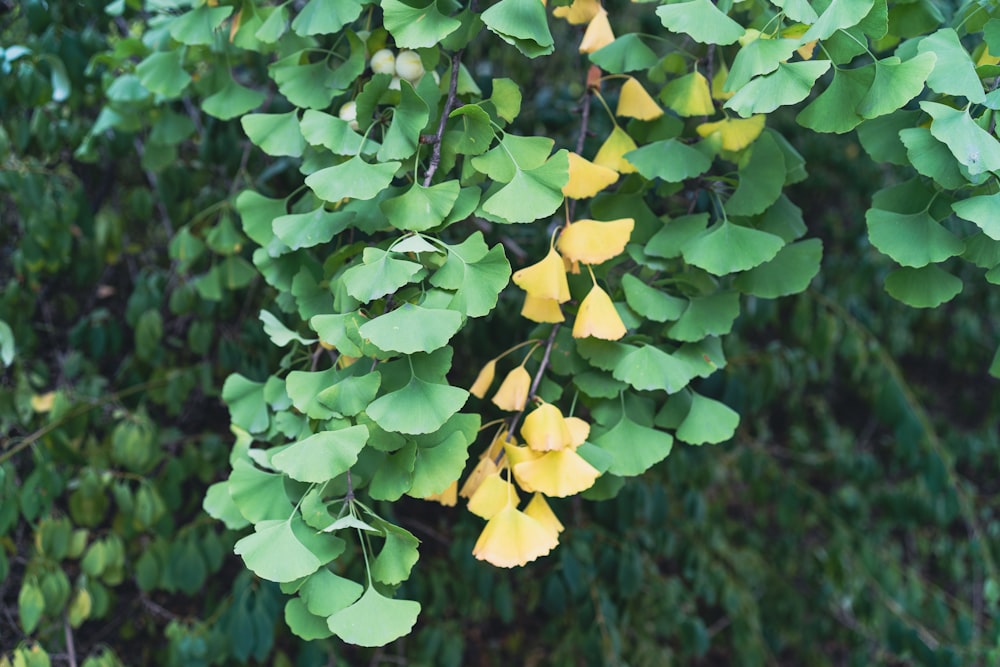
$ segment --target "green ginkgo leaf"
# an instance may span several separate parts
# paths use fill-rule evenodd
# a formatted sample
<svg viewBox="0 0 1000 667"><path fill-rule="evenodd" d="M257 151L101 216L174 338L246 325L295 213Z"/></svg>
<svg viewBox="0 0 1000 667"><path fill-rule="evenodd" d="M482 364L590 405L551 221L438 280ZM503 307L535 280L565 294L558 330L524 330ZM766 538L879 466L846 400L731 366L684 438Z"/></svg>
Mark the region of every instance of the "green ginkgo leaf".
<svg viewBox="0 0 1000 667"><path fill-rule="evenodd" d="M383 395L370 404L366 411L372 419L387 431L411 434L431 433L435 431L464 405L468 397L468 391L445 384L428 382L414 375L408 384L397 390Z"/></svg>
<svg viewBox="0 0 1000 667"><path fill-rule="evenodd" d="M932 264L918 268L905 267L895 270L886 277L885 290L896 299L914 308L934 308L950 300L962 291L963 285L960 279L946 272L936 264Z"/></svg>
<svg viewBox="0 0 1000 667"><path fill-rule="evenodd" d="M982 103L985 99L985 92L981 81L975 70L975 66L966 48L962 45L956 32L951 28L943 28L921 39L917 47L918 53L932 52L936 58L933 68L927 79L927 85L931 90L944 95L963 96L973 103Z"/></svg>
<svg viewBox="0 0 1000 667"><path fill-rule="evenodd" d="M709 217L708 213L699 213L671 219L665 222L664 226L651 237L645 247L645 252L653 257L672 258L681 256L683 247L687 242L705 231L708 225Z"/></svg>
<svg viewBox="0 0 1000 667"><path fill-rule="evenodd" d="M359 154L363 148L365 153L370 153L378 150L379 144L370 138L366 140L359 134L353 130L348 122L332 115L312 109L306 109L300 122L300 129L303 136L310 145L317 146L323 146L335 154L346 156L354 156Z"/></svg>
<svg viewBox="0 0 1000 667"><path fill-rule="evenodd" d="M827 7L809 29L801 38L804 43L814 40L825 40L839 30L854 26L867 16L874 6L874 0L833 0Z"/></svg>
<svg viewBox="0 0 1000 667"><path fill-rule="evenodd" d="M408 495L421 498L441 493L453 482L460 477L468 457L469 445L475 440L480 423L479 415L458 413L452 416L438 432L428 435L419 435L414 438L417 446L411 486L407 491Z"/></svg>
<svg viewBox="0 0 1000 667"><path fill-rule="evenodd" d="M170 22L169 33L176 41L189 45L209 45L214 43L218 27L232 12L233 8L228 6L212 6L204 4L175 18Z"/></svg>
<svg viewBox="0 0 1000 667"><path fill-rule="evenodd" d="M686 242L682 248L682 253L685 261L718 276L750 269L774 258L785 243L781 238L773 234L735 224L727 220L724 220Z"/></svg>
<svg viewBox="0 0 1000 667"><path fill-rule="evenodd" d="M336 635L346 642L367 647L382 646L409 633L415 623L420 611L420 604L414 601L387 598L376 591L374 587L369 586L360 599L352 605L328 617L327 622L329 629Z"/></svg>
<svg viewBox="0 0 1000 667"><path fill-rule="evenodd" d="M205 512L210 516L224 523L229 530L239 530L249 525L249 522L239 511L230 494L228 480L210 485L206 491L202 506Z"/></svg>
<svg viewBox="0 0 1000 667"><path fill-rule="evenodd" d="M679 183L687 179L701 175L710 168L712 161L705 153L677 139L674 138L652 143L627 153L623 156L647 179L660 178L669 183Z"/></svg>
<svg viewBox="0 0 1000 667"><path fill-rule="evenodd" d="M414 49L435 47L446 37L462 26L460 21L442 14L438 9L436 0L432 0L421 6L410 5L398 0L382 0L381 5L383 12L384 27L391 33L398 48Z"/></svg>
<svg viewBox="0 0 1000 667"><path fill-rule="evenodd" d="M243 558L244 562L249 569L262 578L277 582L289 582L310 575L323 565L323 561L299 540L292 527L293 519L260 521L255 526L256 532L241 539L234 546L234 552ZM343 546L343 541L333 536L327 536L331 541L336 540Z"/></svg>
<svg viewBox="0 0 1000 667"><path fill-rule="evenodd" d="M741 48L734 59L722 90L728 92L734 92L740 89L754 77L768 74L778 69L779 65L788 60L800 45L799 40L787 39L765 39L761 38L754 40Z"/></svg>
<svg viewBox="0 0 1000 667"><path fill-rule="evenodd" d="M500 293L508 283L511 273L511 268L501 245L497 244L489 250L482 239L482 233L478 231L460 244L448 247L448 258L444 265L430 277L430 281L433 286L456 291L448 307L463 312L469 317L482 317L491 312L496 305Z"/></svg>
<svg viewBox="0 0 1000 667"><path fill-rule="evenodd" d="M340 373L336 366L322 371L291 371L286 378L286 390L295 407L312 419L329 419L335 416L334 412L317 400L317 396L325 389L338 381Z"/></svg>
<svg viewBox="0 0 1000 667"><path fill-rule="evenodd" d="M742 292L763 298L774 298L799 293L805 290L819 271L822 257L822 242L818 239L810 239L784 246L773 259L737 276L734 282L734 287Z"/></svg>
<svg viewBox="0 0 1000 667"><path fill-rule="evenodd" d="M526 223L552 215L563 202L562 188L568 179L568 153L562 149L540 166L530 169L517 168L511 181L499 189L482 204L482 210L503 221L511 223Z"/></svg>
<svg viewBox="0 0 1000 667"><path fill-rule="evenodd" d="M787 63L780 63L775 71L770 74L755 78L740 88L737 93L724 104L726 108L732 109L742 117L747 118L754 114L764 114L769 113L782 106L798 103L808 97L816 80L828 70L832 63L828 60L818 60Z"/></svg>
<svg viewBox="0 0 1000 667"><path fill-rule="evenodd" d="M453 352L450 347L443 347L429 354L421 353L382 366L384 394L373 402L365 412L377 424L386 431L410 434L425 434L435 432L465 404L469 392L447 384L446 373L450 366Z"/></svg>
<svg viewBox="0 0 1000 667"><path fill-rule="evenodd" d="M772 0L772 4L782 9L787 16L794 21L806 24L813 24L819 16L807 0Z"/></svg>
<svg viewBox="0 0 1000 667"><path fill-rule="evenodd" d="M327 625L325 617L315 615L309 612L301 597L292 597L286 602L284 613L284 619L290 630L297 636L308 641L325 638L333 635Z"/></svg>
<svg viewBox="0 0 1000 667"><path fill-rule="evenodd" d="M857 127L857 134L860 142L865 151L877 162L885 162L904 166L909 164L907 152L899 137L899 132L904 129L917 126L921 111L899 110L888 115L871 120L867 120Z"/></svg>
<svg viewBox="0 0 1000 667"><path fill-rule="evenodd" d="M799 113L796 119L799 124L816 132L845 133L855 128L865 120L856 110L867 94L875 78L876 68L875 63L852 69L840 68L835 69L832 82L827 88Z"/></svg>
<svg viewBox="0 0 1000 667"><path fill-rule="evenodd" d="M346 162L314 172L305 178L305 183L322 199L329 202L337 202L345 198L366 200L374 198L388 187L402 163L394 161L370 164L362 160L360 156L355 156Z"/></svg>
<svg viewBox="0 0 1000 667"><path fill-rule="evenodd" d="M150 91L168 98L174 98L179 96L193 79L184 69L182 62L184 52L180 49L175 50L155 52L148 56L136 66L135 72L143 86Z"/></svg>
<svg viewBox="0 0 1000 667"><path fill-rule="evenodd" d="M372 319L360 328L361 335L383 350L409 354L417 352L431 352L446 345L451 338L461 328L463 321L461 314L453 310L444 310L436 308L427 308L410 303L405 304L388 313Z"/></svg>
<svg viewBox="0 0 1000 667"><path fill-rule="evenodd" d="M729 440L734 434L739 421L739 414L719 401L691 392L691 401L689 409L675 433L677 439L692 445L715 444Z"/></svg>
<svg viewBox="0 0 1000 667"><path fill-rule="evenodd" d="M310 0L301 9L291 24L292 30L301 36L306 37L319 34L331 34L339 32L342 28L356 20L360 15L363 8L362 4L356 0Z"/></svg>
<svg viewBox="0 0 1000 667"><path fill-rule="evenodd" d="M956 216L974 223L991 239L1000 242L1000 192L990 195L980 195L956 202L951 206Z"/></svg>
<svg viewBox="0 0 1000 667"><path fill-rule="evenodd" d="M958 163L946 145L934 138L929 129L924 127L902 129L899 134L900 139L906 147L911 164L917 172L932 179L946 189L957 189L967 185L968 181L963 175Z"/></svg>
<svg viewBox="0 0 1000 667"><path fill-rule="evenodd" d="M612 461L608 468L609 473L624 476L634 476L642 474L669 455L673 444L673 439L670 434L635 422L626 414L622 412L619 420L609 429L594 429L599 433L588 441L612 455Z"/></svg>
<svg viewBox="0 0 1000 667"><path fill-rule="evenodd" d="M228 120L245 114L262 104L266 96L264 92L244 87L229 77L221 89L204 99L201 104L202 111L221 120Z"/></svg>
<svg viewBox="0 0 1000 667"><path fill-rule="evenodd" d="M936 102L920 102L921 108L933 118L930 128L932 135L947 146L956 159L968 168L969 173L973 175L1000 170L1000 144L997 139L977 124L970 116L967 110L955 109Z"/></svg>
<svg viewBox="0 0 1000 667"><path fill-rule="evenodd" d="M305 147L305 141L299 128L297 113L295 110L282 114L249 114L241 117L241 124L249 139L266 153L273 156L287 156L300 157Z"/></svg>
<svg viewBox="0 0 1000 667"><path fill-rule="evenodd" d="M484 11L480 17L487 28L508 43L516 47L521 53L530 58L552 53L554 49L554 42L548 27L545 6L537 0L501 0Z"/></svg>
<svg viewBox="0 0 1000 667"><path fill-rule="evenodd" d="M445 141L445 147L458 154L479 155L488 150L495 136L491 126L489 114L478 105L470 104L456 108L450 115L449 129L444 137L450 141Z"/></svg>
<svg viewBox="0 0 1000 667"><path fill-rule="evenodd" d="M309 213L291 214L286 214L274 219L272 224L275 235L292 250L311 247L328 242L336 235L348 228L351 224L355 217L352 212L340 210L332 211L326 209L325 205L321 205Z"/></svg>
<svg viewBox="0 0 1000 667"><path fill-rule="evenodd" d="M257 468L247 460L240 459L233 463L233 469L229 478L229 493L240 514L249 521L256 523L264 520L285 519L292 514L294 509L285 492L283 476L263 471Z"/></svg>
<svg viewBox="0 0 1000 667"><path fill-rule="evenodd" d="M344 273L343 279L349 294L364 304L392 293L410 282L424 268L418 263L394 257L390 252L370 247L365 249L362 255L363 263L353 266Z"/></svg>
<svg viewBox="0 0 1000 667"><path fill-rule="evenodd" d="M381 463L373 476L368 488L368 492L371 498L378 500L396 501L411 488L413 481L413 473L416 460L417 450L416 445L412 442L394 452L388 453Z"/></svg>
<svg viewBox="0 0 1000 667"><path fill-rule="evenodd" d="M646 70L652 67L658 62L659 58L656 54L637 34L630 33L617 38L610 44L594 52L589 54L590 61L605 71L618 74L638 70Z"/></svg>
<svg viewBox="0 0 1000 667"><path fill-rule="evenodd" d="M236 197L235 204L241 220L244 233L252 240L263 247L267 247L275 238L272 227L272 221L286 213L286 200L265 197L251 190L245 190Z"/></svg>
<svg viewBox="0 0 1000 667"><path fill-rule="evenodd" d="M630 385L639 391L651 391L662 390L669 394L676 392L685 387L692 378L684 364L678 361L655 345L644 345L627 354L614 368L613 377Z"/></svg>
<svg viewBox="0 0 1000 667"><path fill-rule="evenodd" d="M764 133L755 141L750 150L742 159L739 168L739 181L736 189L724 205L728 215L737 216L752 216L762 213L774 204L780 196L786 181L787 173L783 150L769 133Z"/></svg>
<svg viewBox="0 0 1000 667"><path fill-rule="evenodd" d="M428 187L416 183L402 195L384 201L379 206L390 222L395 228L412 231L424 231L442 224L452 209L461 191L459 180L451 180Z"/></svg>
<svg viewBox="0 0 1000 667"><path fill-rule="evenodd" d="M288 11L285 5L281 5L271 8L259 8L265 11L270 10L267 16L256 31L254 35L258 41L268 44L272 44L277 42L287 29L288 17Z"/></svg>
<svg viewBox="0 0 1000 667"><path fill-rule="evenodd" d="M421 131L427 123L429 118L429 109L427 105L408 81L402 80L400 84L400 103L394 107L392 121L385 135L377 155L379 162L406 158L414 154L417 148Z"/></svg>
<svg viewBox="0 0 1000 667"><path fill-rule="evenodd" d="M269 422L269 416L264 395L264 384L252 381L239 374L232 374L225 380L222 391L222 397L230 411L232 423L237 425L252 433L258 433L267 429Z"/></svg>
<svg viewBox="0 0 1000 667"><path fill-rule="evenodd" d="M625 294L626 301L630 308L643 317L658 322L674 321L682 314L687 305L687 300L669 295L647 284L632 274L625 274L622 278L622 284Z"/></svg>
<svg viewBox="0 0 1000 667"><path fill-rule="evenodd" d="M397 585L409 577L412 568L419 558L418 548L420 541L408 531L400 527L382 520L376 520L375 525L383 530L385 540L381 550L371 565L371 576L375 580L388 585Z"/></svg>
<svg viewBox="0 0 1000 667"><path fill-rule="evenodd" d="M656 13L664 27L673 32L686 34L699 43L725 45L732 44L745 34L745 29L724 13L709 0L688 0L690 1L663 5L657 8Z"/></svg>
<svg viewBox="0 0 1000 667"><path fill-rule="evenodd" d="M728 334L740 312L738 292L728 291L690 298L688 307L677 321L666 329L666 334L675 340L684 341L698 341L709 336L718 336Z"/></svg>
<svg viewBox="0 0 1000 667"><path fill-rule="evenodd" d="M364 410L376 396L381 383L381 375L377 370L363 375L343 378L335 384L321 391L317 396L318 401L340 415L347 416L355 416ZM343 349L341 353L348 354Z"/></svg>
<svg viewBox="0 0 1000 667"><path fill-rule="evenodd" d="M326 568L319 570L310 576L299 588L299 595L309 613L322 617L326 617L348 607L359 599L365 589L360 584L335 574Z"/></svg>
<svg viewBox="0 0 1000 667"><path fill-rule="evenodd" d="M304 50L292 54L269 65L268 72L280 91L293 105L303 108L323 109L329 106L334 96L342 92L329 84L333 73L325 59L310 63L310 50Z"/></svg>
<svg viewBox="0 0 1000 667"><path fill-rule="evenodd" d="M867 211L866 216L870 240L873 246L899 263L904 266L917 268L943 261L964 251L964 244L960 239L941 225L926 211L910 214L905 214L873 208Z"/></svg>
<svg viewBox="0 0 1000 667"><path fill-rule="evenodd" d="M357 462L357 457L369 438L367 428L361 424L344 429L319 432L291 445L272 457L271 462L279 470L293 479L304 482L318 483L325 482L342 474Z"/></svg>
<svg viewBox="0 0 1000 667"><path fill-rule="evenodd" d="M875 74L872 84L864 98L859 102L856 112L868 120L891 113L899 109L923 91L924 83L934 66L935 56L931 53L923 53L902 63L898 57L886 58L875 62Z"/></svg>

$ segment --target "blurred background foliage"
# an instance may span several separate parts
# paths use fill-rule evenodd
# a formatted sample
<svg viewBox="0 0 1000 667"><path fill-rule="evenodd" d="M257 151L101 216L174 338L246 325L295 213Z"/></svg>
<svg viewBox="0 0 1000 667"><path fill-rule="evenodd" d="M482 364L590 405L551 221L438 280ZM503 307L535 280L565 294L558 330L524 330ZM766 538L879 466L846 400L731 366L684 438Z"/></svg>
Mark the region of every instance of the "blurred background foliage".
<svg viewBox="0 0 1000 667"><path fill-rule="evenodd" d="M233 536L200 510L204 490L226 474L230 435L219 388L232 371L262 380L276 360L255 315L274 295L252 269L231 199L245 180L283 195L293 189L294 165L253 152L237 123L204 116L190 98L164 104L119 81L140 46L144 16L128 4L106 14L104 0L0 3L0 317L16 340L16 360L0 372L0 657L0 664L327 665L999 665L997 547L1000 538L996 382L987 375L997 338L997 291L981 279L968 280L961 296L936 310L909 310L880 288L891 262L868 245L863 216L872 191L907 175L873 166L853 138L810 134L779 114L772 119L805 157L811 176L789 192L826 250L821 273L805 294L776 301L750 300L725 346L730 365L698 389L740 411L743 423L732 442L713 447L677 446L665 462L600 501L553 501L568 529L554 554L517 571L499 571L469 556L481 525L465 511L408 499L382 509L423 540L422 557L405 593L425 608L413 635L377 651L296 639L285 629L278 586L255 579L232 553ZM466 53L467 66L484 88L492 77L510 76L529 92L517 130L575 145L585 62L570 49L536 63L499 49L485 35ZM483 360L507 346L520 304L511 300L456 339L455 385L469 386ZM517 266L538 253L528 229L487 228ZM265 64L252 55L237 67L246 84L265 81ZM576 43L562 22L553 26L557 44ZM595 116L592 142L607 133Z"/></svg>

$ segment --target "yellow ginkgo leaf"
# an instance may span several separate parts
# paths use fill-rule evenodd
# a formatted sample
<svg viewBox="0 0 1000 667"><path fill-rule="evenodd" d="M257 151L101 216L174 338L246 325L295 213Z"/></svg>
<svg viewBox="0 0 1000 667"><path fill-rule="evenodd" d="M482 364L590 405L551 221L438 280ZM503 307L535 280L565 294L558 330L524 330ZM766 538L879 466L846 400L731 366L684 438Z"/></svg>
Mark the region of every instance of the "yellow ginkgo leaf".
<svg viewBox="0 0 1000 667"><path fill-rule="evenodd" d="M446 489L440 493L425 497L424 500L438 502L444 506L453 507L457 504L457 499L458 485L456 480Z"/></svg>
<svg viewBox="0 0 1000 667"><path fill-rule="evenodd" d="M709 116L715 113L715 109L708 80L699 72L695 71L671 81L663 90L660 96L661 101L679 115L684 117L701 116Z"/></svg>
<svg viewBox="0 0 1000 667"><path fill-rule="evenodd" d="M544 496L536 492L531 500L525 508L524 513L540 522L551 530L558 534L564 530L564 526L558 519L548 504Z"/></svg>
<svg viewBox="0 0 1000 667"><path fill-rule="evenodd" d="M976 67L987 65L995 65L1000 64L1000 57L992 55L988 48L984 47L976 62Z"/></svg>
<svg viewBox="0 0 1000 667"><path fill-rule="evenodd" d="M573 25L581 25L589 23L599 12L602 9L598 0L573 0L572 4L554 8L553 13L555 17L564 19L569 23Z"/></svg>
<svg viewBox="0 0 1000 667"><path fill-rule="evenodd" d="M544 455L544 452L539 452L525 446L518 446L514 444L508 444L505 448L506 460L511 470L519 463L536 459ZM527 492L532 492L536 490L515 475L515 478L521 488Z"/></svg>
<svg viewBox="0 0 1000 667"><path fill-rule="evenodd" d="M526 294L525 300L520 315L532 321L542 323L550 323L563 322L565 319L560 308L559 303L556 299L551 299L539 298Z"/></svg>
<svg viewBox="0 0 1000 667"><path fill-rule="evenodd" d="M502 410L517 412L523 409L527 400L531 382L531 377L523 366L518 366L507 374L491 401Z"/></svg>
<svg viewBox="0 0 1000 667"><path fill-rule="evenodd" d="M729 70L723 61L716 70L713 76L711 84L711 96L716 100L724 102L732 97L736 93L724 91L724 87L729 74Z"/></svg>
<svg viewBox="0 0 1000 667"><path fill-rule="evenodd" d="M466 498L470 498L479 488L484 480L498 473L499 469L493 456L484 456L474 468L465 482L459 491L459 495Z"/></svg>
<svg viewBox="0 0 1000 667"><path fill-rule="evenodd" d="M519 446L515 443L511 442L506 444L504 448L508 463L513 466L521 462L538 458L544 454L525 446Z"/></svg>
<svg viewBox="0 0 1000 667"><path fill-rule="evenodd" d="M553 247L549 251L544 259L537 263L519 270L513 274L512 281L524 290L531 296L538 298L554 299L560 303L568 301L570 297L569 289L563 260Z"/></svg>
<svg viewBox="0 0 1000 667"><path fill-rule="evenodd" d="M635 141L620 127L616 126L600 148L593 161L596 164L607 167L621 173L633 173L638 170L623 157L625 153L638 149Z"/></svg>
<svg viewBox="0 0 1000 667"><path fill-rule="evenodd" d="M663 115L663 110L635 78L628 77L621 89L615 115L635 118L641 120L652 120Z"/></svg>
<svg viewBox="0 0 1000 667"><path fill-rule="evenodd" d="M31 395L30 404L34 412L39 413L49 412L53 406L56 393L51 391L44 394Z"/></svg>
<svg viewBox="0 0 1000 667"><path fill-rule="evenodd" d="M469 499L468 506L469 511L483 518L488 520L502 510L504 506L512 502L516 505L519 501L516 491L511 483L503 479L499 472L485 478Z"/></svg>
<svg viewBox="0 0 1000 667"><path fill-rule="evenodd" d="M498 567L518 567L547 554L558 544L558 534L540 521L516 509L515 505L509 504L490 519L474 546L473 554L477 559L486 561Z"/></svg>
<svg viewBox="0 0 1000 667"><path fill-rule="evenodd" d="M575 448L584 443L589 435L590 431L590 424L578 417L566 417L565 421L571 435L571 446Z"/></svg>
<svg viewBox="0 0 1000 667"><path fill-rule="evenodd" d="M747 119L731 118L699 125L696 129L699 135L706 138L715 133L720 133L723 149L729 151L739 151L753 143L762 132L765 124L765 115L754 115Z"/></svg>
<svg viewBox="0 0 1000 667"><path fill-rule="evenodd" d="M481 399L485 397L486 392L494 380L496 364L496 359L489 361L481 370L477 376L476 380L470 388L469 393Z"/></svg>
<svg viewBox="0 0 1000 667"><path fill-rule="evenodd" d="M547 452L537 459L523 462L513 466L515 477L522 486L552 497L564 497L577 494L591 487L601 473L572 449L563 450Z"/></svg>
<svg viewBox="0 0 1000 667"><path fill-rule="evenodd" d="M562 414L556 406L544 402L525 417L521 430L521 436L530 448L539 451L559 450L568 447L572 444L572 436Z"/></svg>
<svg viewBox="0 0 1000 667"><path fill-rule="evenodd" d="M579 53L592 53L615 41L615 37L609 22L606 9L600 8L590 21L582 39L579 49Z"/></svg>
<svg viewBox="0 0 1000 667"><path fill-rule="evenodd" d="M574 338L594 337L599 339L615 341L620 339L626 334L627 330L608 294L601 288L595 284L580 305L572 332Z"/></svg>
<svg viewBox="0 0 1000 667"><path fill-rule="evenodd" d="M578 220L566 226L556 243L565 258L587 264L600 264L621 254L624 250L634 227L634 218L625 218L604 222L587 219Z"/></svg>
<svg viewBox="0 0 1000 667"><path fill-rule="evenodd" d="M615 171L607 167L595 164L575 153L571 152L568 154L569 160L569 177L567 183L562 189L563 194L569 198L578 199L591 197L618 180L619 174Z"/></svg>

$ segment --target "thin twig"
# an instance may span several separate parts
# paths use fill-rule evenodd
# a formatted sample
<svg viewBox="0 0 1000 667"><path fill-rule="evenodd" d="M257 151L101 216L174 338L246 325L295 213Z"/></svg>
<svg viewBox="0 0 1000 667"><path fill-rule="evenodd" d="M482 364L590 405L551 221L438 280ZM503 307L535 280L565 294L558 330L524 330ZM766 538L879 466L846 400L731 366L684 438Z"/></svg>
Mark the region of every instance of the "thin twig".
<svg viewBox="0 0 1000 667"><path fill-rule="evenodd" d="M555 338L562 324L557 322L553 327L547 340L543 356L537 371L530 386L527 399L524 406L513 418L506 436L506 441L510 442L512 435L515 431L520 420L523 416L531 400L535 395L545 370L546 370Z"/></svg>
<svg viewBox="0 0 1000 667"><path fill-rule="evenodd" d="M68 663L69 667L77 667L75 648L72 630L67 615L64 615L64 633L68 658Z"/></svg>
<svg viewBox="0 0 1000 667"><path fill-rule="evenodd" d="M439 166L441 154L441 146L444 132L447 121L455 102L457 94L457 86L461 59L464 49L460 49L452 55L451 71L449 88L437 130L433 138L433 146L429 164L424 176L423 187L429 187L433 177Z"/></svg>

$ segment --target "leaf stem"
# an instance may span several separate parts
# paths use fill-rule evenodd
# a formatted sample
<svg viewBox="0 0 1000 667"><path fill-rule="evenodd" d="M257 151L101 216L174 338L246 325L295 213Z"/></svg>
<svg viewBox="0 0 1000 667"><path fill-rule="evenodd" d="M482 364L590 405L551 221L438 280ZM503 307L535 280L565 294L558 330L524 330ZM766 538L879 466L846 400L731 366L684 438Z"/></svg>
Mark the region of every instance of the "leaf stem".
<svg viewBox="0 0 1000 667"><path fill-rule="evenodd" d="M525 407L515 414L511 421L510 427L505 438L506 442L510 442L512 436L525 412L530 401L534 397L543 375L548 365L555 338L562 324L557 322L553 327L546 342L545 350L538 369L529 388L528 399L525 403Z"/></svg>

